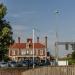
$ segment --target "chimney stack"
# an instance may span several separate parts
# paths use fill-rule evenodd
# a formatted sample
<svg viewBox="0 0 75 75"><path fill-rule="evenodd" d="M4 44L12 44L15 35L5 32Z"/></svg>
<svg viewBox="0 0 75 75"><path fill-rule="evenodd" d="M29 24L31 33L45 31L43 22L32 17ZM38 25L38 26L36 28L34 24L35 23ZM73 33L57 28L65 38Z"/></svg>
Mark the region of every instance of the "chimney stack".
<svg viewBox="0 0 75 75"><path fill-rule="evenodd" d="M18 37L18 43L20 43L20 37Z"/></svg>
<svg viewBox="0 0 75 75"><path fill-rule="evenodd" d="M27 41L27 43L32 43L32 38L28 38Z"/></svg>
<svg viewBox="0 0 75 75"><path fill-rule="evenodd" d="M47 50L47 38L49 37L45 36L45 47Z"/></svg>
<svg viewBox="0 0 75 75"><path fill-rule="evenodd" d="M37 37L37 43L39 43L39 37Z"/></svg>

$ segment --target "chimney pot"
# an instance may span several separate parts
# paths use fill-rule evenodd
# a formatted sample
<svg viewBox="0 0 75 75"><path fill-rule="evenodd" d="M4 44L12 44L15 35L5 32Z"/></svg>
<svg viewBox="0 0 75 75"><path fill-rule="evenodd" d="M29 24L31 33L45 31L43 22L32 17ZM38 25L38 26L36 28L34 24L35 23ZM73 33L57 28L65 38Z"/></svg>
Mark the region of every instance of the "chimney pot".
<svg viewBox="0 0 75 75"><path fill-rule="evenodd" d="M20 37L18 37L18 43L20 43Z"/></svg>
<svg viewBox="0 0 75 75"><path fill-rule="evenodd" d="M27 41L28 43L32 43L32 38L28 38Z"/></svg>
<svg viewBox="0 0 75 75"><path fill-rule="evenodd" d="M37 43L39 43L39 37L37 37Z"/></svg>
<svg viewBox="0 0 75 75"><path fill-rule="evenodd" d="M45 36L45 47L47 50L47 36Z"/></svg>

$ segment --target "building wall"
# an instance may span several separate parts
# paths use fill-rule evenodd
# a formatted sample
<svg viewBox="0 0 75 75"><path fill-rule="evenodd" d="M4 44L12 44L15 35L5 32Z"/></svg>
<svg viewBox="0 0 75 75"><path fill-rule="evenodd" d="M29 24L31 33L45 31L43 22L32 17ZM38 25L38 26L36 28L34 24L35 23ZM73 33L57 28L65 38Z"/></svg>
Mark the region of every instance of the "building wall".
<svg viewBox="0 0 75 75"><path fill-rule="evenodd" d="M11 57L11 59L16 59L16 57L18 58L22 57L21 58L29 57L33 57L33 49L9 49L9 57ZM41 58L45 57L45 50L43 49L35 49L34 52L34 57L38 57Z"/></svg>

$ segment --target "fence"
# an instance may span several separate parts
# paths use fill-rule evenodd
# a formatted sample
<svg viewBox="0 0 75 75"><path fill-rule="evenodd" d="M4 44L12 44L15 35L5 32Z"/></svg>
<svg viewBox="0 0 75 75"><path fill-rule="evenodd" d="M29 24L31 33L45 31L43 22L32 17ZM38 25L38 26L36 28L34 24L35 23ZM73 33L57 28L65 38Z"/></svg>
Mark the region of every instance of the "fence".
<svg viewBox="0 0 75 75"><path fill-rule="evenodd" d="M21 75L22 72L27 70L24 68L0 68L0 75Z"/></svg>
<svg viewBox="0 0 75 75"><path fill-rule="evenodd" d="M0 75L75 75L75 66L45 66L47 67L43 67L32 69L27 70L24 68L7 68L9 69L5 68L0 68Z"/></svg>
<svg viewBox="0 0 75 75"><path fill-rule="evenodd" d="M22 75L75 75L75 66L47 66L49 67L44 67L33 69L23 72L22 71Z"/></svg>

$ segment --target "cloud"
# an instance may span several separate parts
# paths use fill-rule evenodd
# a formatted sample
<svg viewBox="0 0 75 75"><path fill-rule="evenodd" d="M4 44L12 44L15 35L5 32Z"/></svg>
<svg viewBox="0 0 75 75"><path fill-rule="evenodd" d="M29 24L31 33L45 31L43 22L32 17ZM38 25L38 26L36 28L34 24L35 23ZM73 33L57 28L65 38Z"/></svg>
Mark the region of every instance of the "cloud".
<svg viewBox="0 0 75 75"><path fill-rule="evenodd" d="M21 42L25 42L27 38L31 36L32 34L32 32L28 29L31 29L27 26L23 25L14 25L12 26L13 30L13 37L17 43L17 38L20 37L21 37Z"/></svg>
<svg viewBox="0 0 75 75"><path fill-rule="evenodd" d="M10 16L16 18L19 17L21 16L18 14L13 14Z"/></svg>
<svg viewBox="0 0 75 75"><path fill-rule="evenodd" d="M17 30L18 31L23 30L27 30L29 28L27 26L23 25L12 25L13 30Z"/></svg>
<svg viewBox="0 0 75 75"><path fill-rule="evenodd" d="M3 0L0 0L0 3L3 3Z"/></svg>
<svg viewBox="0 0 75 75"><path fill-rule="evenodd" d="M24 25L14 25L12 26L13 30L13 35L14 37L21 36L22 37L30 35L28 34L32 32L29 32L30 28L28 26Z"/></svg>
<svg viewBox="0 0 75 75"><path fill-rule="evenodd" d="M7 14L11 17L16 18L23 17L25 15L31 15L37 12L34 11L21 11L23 12L13 13Z"/></svg>
<svg viewBox="0 0 75 75"><path fill-rule="evenodd" d="M28 27L24 25L12 25L13 31L13 36L16 41L17 39L17 37L21 37L22 39L20 40L22 40L26 33L25 32L27 31Z"/></svg>

